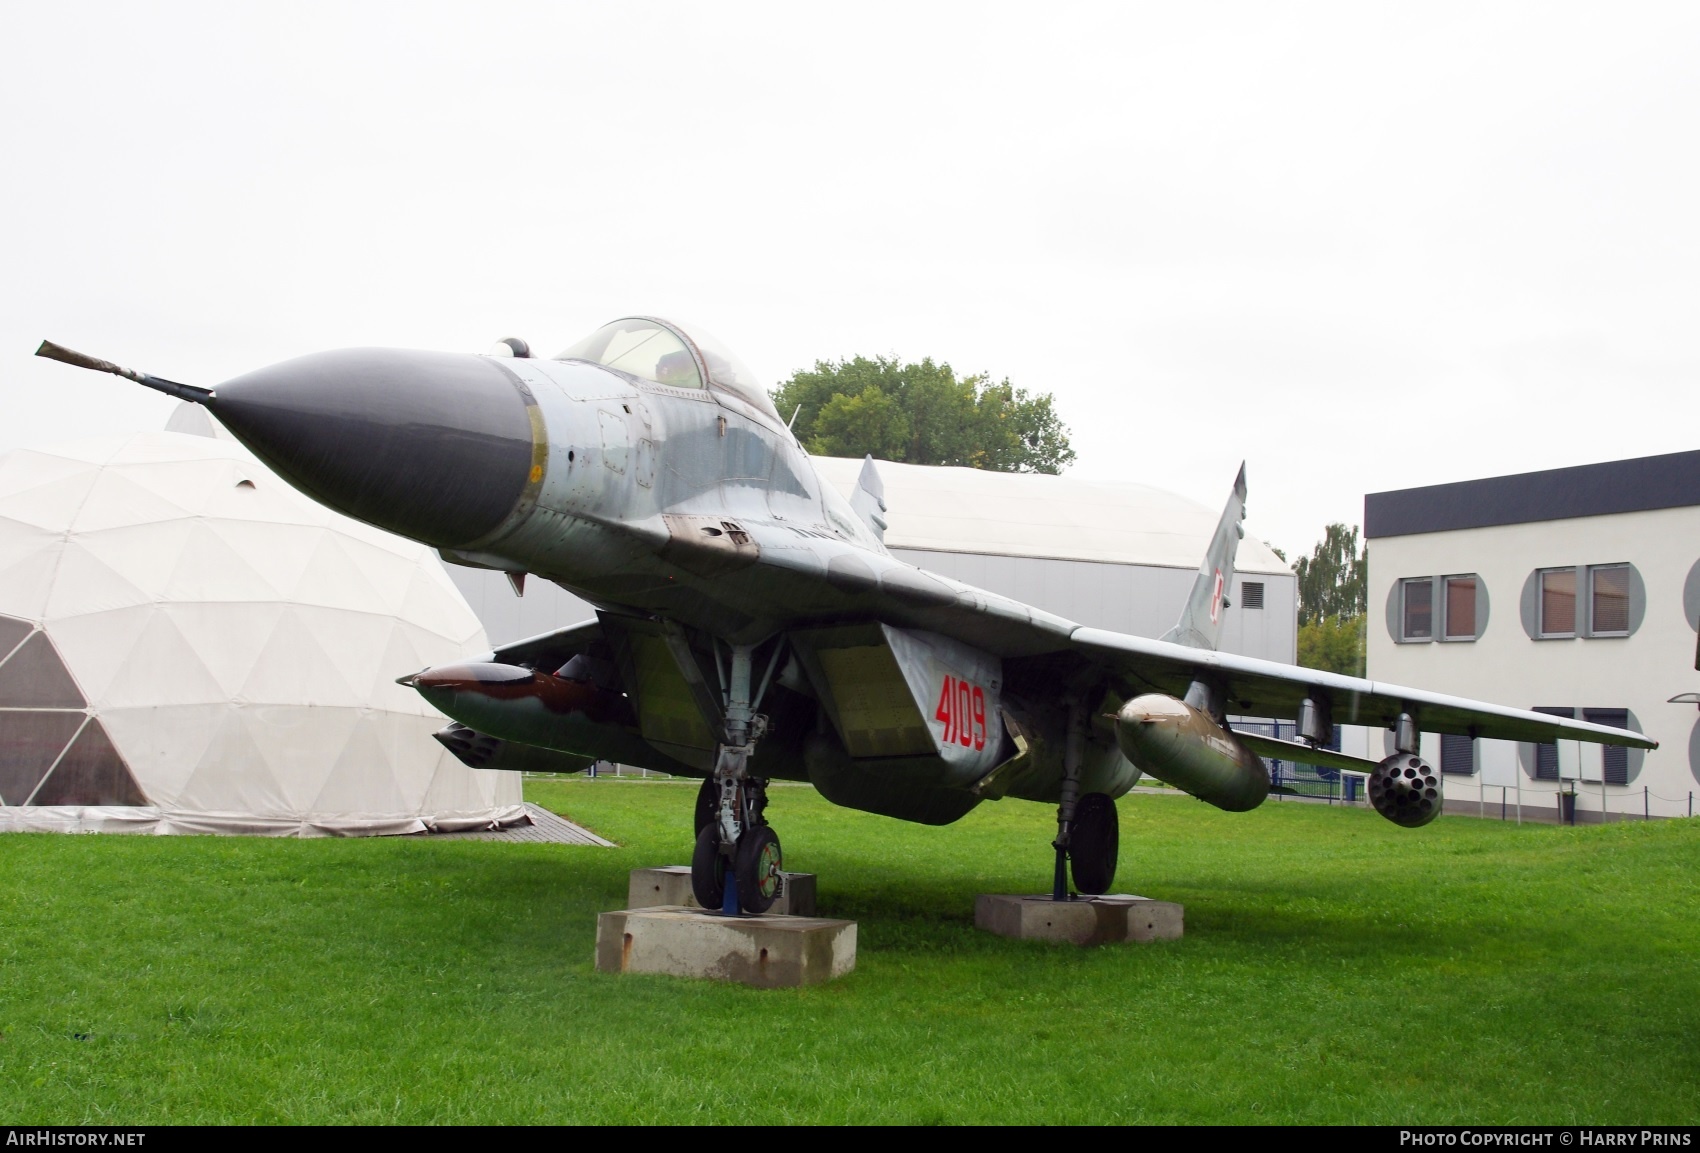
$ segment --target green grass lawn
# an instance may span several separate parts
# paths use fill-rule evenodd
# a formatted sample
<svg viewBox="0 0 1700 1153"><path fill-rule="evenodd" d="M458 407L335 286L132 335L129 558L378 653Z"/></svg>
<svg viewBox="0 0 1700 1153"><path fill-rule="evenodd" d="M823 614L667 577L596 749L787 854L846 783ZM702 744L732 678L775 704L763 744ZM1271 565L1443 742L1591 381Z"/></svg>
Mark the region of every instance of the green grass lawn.
<svg viewBox="0 0 1700 1153"><path fill-rule="evenodd" d="M1047 887L1052 810L1014 801L986 805L953 827L932 830L831 807L806 788L775 788L770 812L792 868L819 873L822 912L860 922L857 972L826 987L776 992L591 970L596 912L623 906L628 868L686 859L694 784L574 781L531 784L530 796L619 842L621 849L416 839L312 840L5 835L0 845L0 1123L786 1121L1695 1123L1700 1111L1700 822L1567 828L1450 818L1413 833L1367 812L1289 803L1231 816L1184 798L1136 795L1123 800L1120 888L1187 904L1185 941L1088 949L1000 940L972 928L974 894Z"/></svg>

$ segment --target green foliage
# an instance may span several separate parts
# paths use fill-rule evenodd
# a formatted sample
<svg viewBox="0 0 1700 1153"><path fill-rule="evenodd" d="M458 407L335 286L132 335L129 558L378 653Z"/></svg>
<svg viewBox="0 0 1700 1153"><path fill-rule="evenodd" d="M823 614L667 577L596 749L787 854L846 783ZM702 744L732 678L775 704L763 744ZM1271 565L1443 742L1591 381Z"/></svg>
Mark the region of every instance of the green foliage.
<svg viewBox="0 0 1700 1153"><path fill-rule="evenodd" d="M1123 798L1120 888L1187 905L1184 941L1084 949L1004 940L973 928L975 893L1040 891L1049 885L1054 807L1002 800L938 829L831 807L808 787L774 786L770 808L791 868L818 873L822 912L859 921L857 971L824 987L772 990L592 971L596 913L625 905L628 869L686 856L695 782L530 782L529 795L621 843L621 849L419 838L325 839L0 835L0 1118L11 1125L192 1123L1008 1123L1691 1124L1700 1101L1700 821L1541 827L1450 817L1413 833L1361 809L1272 802L1249 814L1226 814L1178 795Z"/></svg>
<svg viewBox="0 0 1700 1153"><path fill-rule="evenodd" d="M1299 622L1301 626L1330 617L1348 619L1361 615L1366 609L1367 552L1360 547L1358 527L1335 523L1326 526L1324 539L1317 544L1310 558L1301 557L1293 566L1297 579L1299 606Z"/></svg>
<svg viewBox="0 0 1700 1153"><path fill-rule="evenodd" d="M821 361L789 378L772 394L777 410L788 416L802 406L794 428L799 439L812 454L858 458L869 453L880 459L919 464L968 466L996 471L1057 473L1075 460L1066 429L1055 412L1052 394L1033 396L1005 380L995 383L984 373L958 379L950 365L927 360L909 364L892 357L857 357L836 363Z"/></svg>
<svg viewBox="0 0 1700 1153"><path fill-rule="evenodd" d="M1364 676L1366 668L1365 635L1365 617L1360 615L1352 618L1329 616L1300 625L1297 637L1297 662L1300 666L1360 677Z"/></svg>

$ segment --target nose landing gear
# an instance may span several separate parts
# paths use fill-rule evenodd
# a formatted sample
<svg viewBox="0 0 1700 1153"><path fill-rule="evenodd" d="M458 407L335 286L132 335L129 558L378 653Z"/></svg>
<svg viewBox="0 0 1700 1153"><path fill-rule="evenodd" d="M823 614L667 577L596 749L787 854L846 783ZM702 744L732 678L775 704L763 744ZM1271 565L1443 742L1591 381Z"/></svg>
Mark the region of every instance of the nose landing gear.
<svg viewBox="0 0 1700 1153"><path fill-rule="evenodd" d="M697 834L691 868L692 893L701 907L733 914L740 912L758 914L766 912L782 893L782 850L778 836L761 815L765 805L765 781L753 778L726 783L741 797L734 803L739 813L738 830L727 849L717 806L708 822L703 822L700 802ZM722 782L712 777L705 781L702 795L722 792Z"/></svg>
<svg viewBox="0 0 1700 1153"><path fill-rule="evenodd" d="M747 762L767 728L766 718L754 713L778 661L780 646L776 645L759 689L751 696L753 646L734 645L725 678L725 719L713 776L705 780L696 802L696 839L691 868L692 893L703 909L717 909L730 915L766 912L782 892L782 851L779 839L764 817L767 781L747 774Z"/></svg>

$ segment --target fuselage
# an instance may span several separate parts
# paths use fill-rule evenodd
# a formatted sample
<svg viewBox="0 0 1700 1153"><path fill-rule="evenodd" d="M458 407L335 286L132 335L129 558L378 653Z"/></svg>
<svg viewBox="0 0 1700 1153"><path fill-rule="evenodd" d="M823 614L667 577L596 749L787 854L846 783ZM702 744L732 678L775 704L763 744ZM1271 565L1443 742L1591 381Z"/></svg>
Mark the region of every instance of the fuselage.
<svg viewBox="0 0 1700 1153"><path fill-rule="evenodd" d="M498 671L486 699L459 709L445 685L416 685L454 719L503 739L543 743L574 753L629 759L632 736L656 750L655 767L703 772L714 762L716 703L689 687L714 671L716 646L787 645L774 696L785 722L756 751L762 774L808 778L842 802L926 821L953 820L982 799L978 788L998 770L995 795L1053 797L1065 754L1057 681L1045 657L1065 651L1075 624L1006 598L928 573L891 556L874 524L824 482L764 393L676 330L645 319L603 330L649 326L693 356L684 373L645 362L640 371L575 356L556 360L368 349L314 354L223 383L205 403L234 434L296 486L343 513L434 546L447 561L551 579L595 606L624 663L620 686L636 703L636 721L623 725L545 706L496 700L514 689ZM1099 687L1079 685L1075 695L1092 698L1092 729L1074 747L1097 791L1124 792L1139 775L1120 755L1103 713L1120 705ZM584 733L616 728L622 741L586 742ZM480 691L480 673L456 674L463 691ZM898 715L874 699L907 701ZM499 732L496 709L516 727Z"/></svg>
<svg viewBox="0 0 1700 1153"><path fill-rule="evenodd" d="M924 572L893 557L842 496L821 481L804 449L772 410L718 388L671 388L588 362L357 349L309 355L222 384L209 407L234 433L298 487L350 516L435 546L452 562L547 577L599 607L667 617L734 643L752 643L798 623L869 615L1014 653L1062 647L1073 624L1009 599Z"/></svg>

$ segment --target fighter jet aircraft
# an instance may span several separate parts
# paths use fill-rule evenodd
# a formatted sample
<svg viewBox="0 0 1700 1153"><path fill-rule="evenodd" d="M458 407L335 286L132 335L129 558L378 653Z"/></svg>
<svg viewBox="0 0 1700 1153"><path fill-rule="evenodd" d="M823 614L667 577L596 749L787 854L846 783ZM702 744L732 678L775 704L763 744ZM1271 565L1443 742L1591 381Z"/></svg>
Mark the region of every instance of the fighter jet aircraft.
<svg viewBox="0 0 1700 1153"><path fill-rule="evenodd" d="M488 355L358 348L303 356L206 389L167 381L44 343L38 354L119 375L208 408L230 432L292 485L339 512L435 547L449 561L553 581L594 605L596 617L450 666L396 672L454 722L438 738L471 767L573 771L599 758L704 779L695 808L694 893L704 908L764 912L779 892L782 848L767 816L769 780L809 781L831 802L909 821L947 825L987 800L1008 797L1057 805L1053 896L1108 892L1117 869L1116 799L1147 773L1230 812L1256 808L1271 788L1262 755L1367 772L1374 808L1401 826L1423 826L1442 810L1440 778L1418 755L1420 731L1534 742L1568 739L1654 749L1639 733L1215 651L1245 506L1243 466L1179 622L1162 641L1093 629L901 562L885 549L882 488L871 459L849 501L823 482L758 380L705 332L656 318L617 319L549 360L512 338ZM1395 753L1377 763L1327 750L1334 723L1387 727ZM1296 719L1296 744L1233 731L1231 716Z"/></svg>

